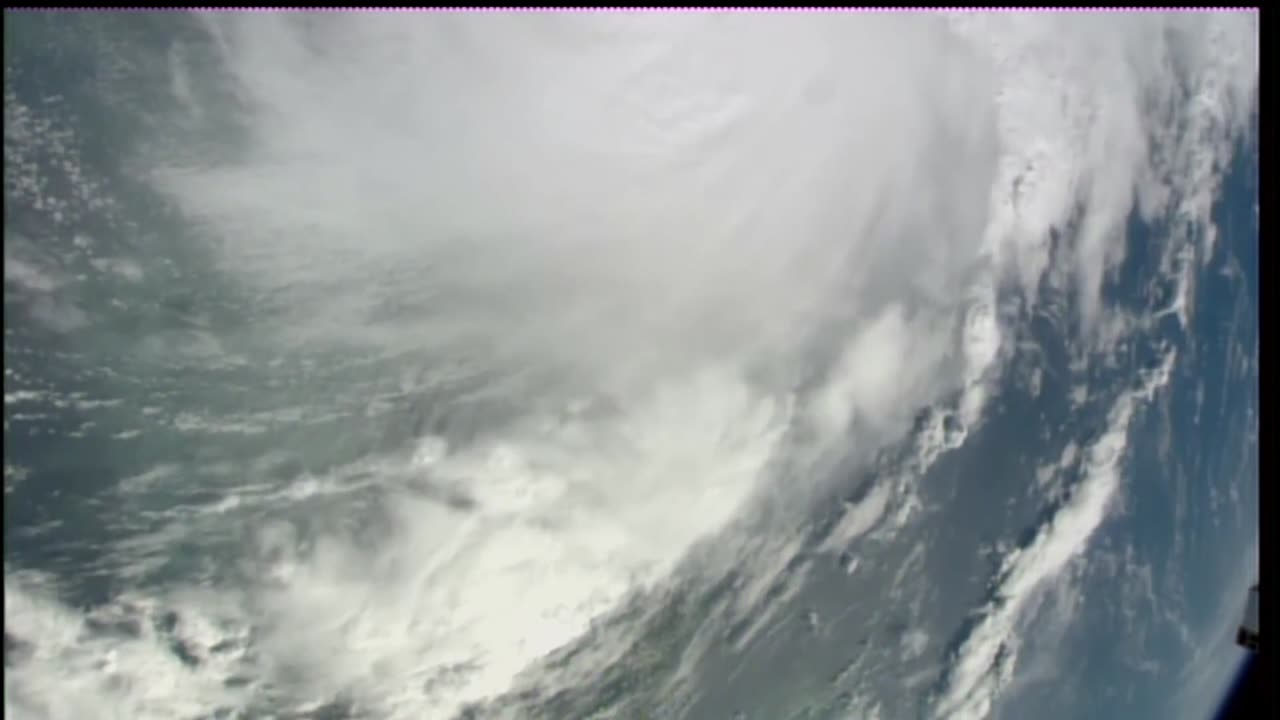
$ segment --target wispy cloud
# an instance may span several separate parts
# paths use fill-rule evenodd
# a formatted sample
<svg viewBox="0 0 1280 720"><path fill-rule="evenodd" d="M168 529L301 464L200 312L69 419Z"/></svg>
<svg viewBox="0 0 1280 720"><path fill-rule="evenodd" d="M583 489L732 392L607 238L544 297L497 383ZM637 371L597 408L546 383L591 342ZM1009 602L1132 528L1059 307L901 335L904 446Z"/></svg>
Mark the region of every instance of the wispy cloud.
<svg viewBox="0 0 1280 720"><path fill-rule="evenodd" d="M1112 407L1104 433L1086 449L1081 479L1064 505L1028 545L1006 555L995 588L995 595L984 617L961 646L950 673L947 690L937 709L939 716L953 718L985 718L1011 678L1016 659L1020 620L1047 581L1056 577L1071 559L1086 551L1089 539L1105 518L1120 487L1130 424L1143 403L1167 384L1175 355L1170 351L1160 368L1145 378L1141 386L1124 393Z"/></svg>

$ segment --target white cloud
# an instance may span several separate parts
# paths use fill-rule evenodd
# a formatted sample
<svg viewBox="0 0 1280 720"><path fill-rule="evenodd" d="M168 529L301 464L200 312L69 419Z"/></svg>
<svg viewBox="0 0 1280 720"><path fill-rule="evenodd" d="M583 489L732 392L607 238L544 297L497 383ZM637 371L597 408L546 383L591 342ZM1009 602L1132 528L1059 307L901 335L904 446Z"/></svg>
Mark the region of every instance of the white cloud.
<svg viewBox="0 0 1280 720"><path fill-rule="evenodd" d="M635 16L349 16L302 25L282 16L209 17L227 48L226 59L253 105L250 147L233 163L155 168L156 185L217 236L225 269L285 302L283 317L261 318L263 332L286 344L309 341L418 353L428 366L455 357L476 377L536 374L551 379L511 406L557 408L591 397L599 412L554 431L536 411L488 429L480 447L451 449L454 484L476 499L482 521L407 506L436 520L409 517L388 556L420 557L422 547L439 547L427 570L365 576L361 554L334 538L327 560L302 558L291 589L273 598L283 639L300 620L314 642L360 647L348 664L312 647L271 646L282 657L324 659L311 673L320 687L346 687L417 718L500 692L528 662L579 634L633 585L660 579L696 540L727 525L763 479L790 421L793 388L818 373L818 438L802 449L813 457L844 442L849 422L867 447L894 435L919 407L962 380L962 366L946 362L977 269L997 151L992 87L984 64L937 19L682 14ZM415 679L455 663L471 666L433 699L421 699ZM430 647L404 641L405 630L427 616L440 628ZM409 311L381 324L369 320L391 298ZM486 577L465 570L476 561L495 569ZM380 662L399 671L374 676L367 669ZM529 598L513 616L506 597ZM352 605L366 610L340 626Z"/></svg>
<svg viewBox="0 0 1280 720"><path fill-rule="evenodd" d="M1124 334L1128 321L1122 317L1098 320L1097 287L1106 269L1122 256L1103 238L1118 230L1130 205L1128 189L1136 182L1145 215L1153 218L1172 197L1182 218L1209 228L1208 210L1235 132L1242 128L1257 81L1256 17L1244 13L1140 21L1135 16L1102 28L1101 17L1068 21L1061 27L1022 16L963 18L970 28L994 29L1010 43L997 43L995 54L1007 66L1022 59L1043 36L1036 32L1006 37L1009 26L1055 33L1054 48L1079 43L1078 32L1096 33L1076 51L1047 56L1044 45L1033 50L1049 62L1031 62L1012 70L1021 80L1003 102L1001 116L1005 137L1032 149L1018 165L1038 171L1066 164L1034 179L1084 183L1075 187L1039 186L1032 195L1050 203L1028 213L1020 199L1027 181L1023 177L1009 212L1024 229L1043 229L1066 218L1073 202L1086 201L1077 266L1088 331L1103 330L1094 340L1106 349ZM1017 622L1032 606L1045 582L1058 576L1068 559L1083 551L1115 495L1127 424L1138 398L1166 382L1172 355L1141 393L1123 395L1112 409L1107 433L1086 453L1084 476L1071 500L1029 546L1006 557L996 603L962 648L938 714L953 717L985 717L1009 682L1017 655ZM1013 243L1024 282L1035 283L1049 257L1033 239L1030 250ZM1183 320L1190 290L1184 263L1178 310ZM1182 257L1182 234L1169 239L1165 258ZM1073 137L1077 146L1069 153L1042 154L1046 142L1069 148ZM1160 145L1154 158L1144 147L1152 131ZM1023 243L1035 235L1014 233L1010 238ZM1049 87L1049 93L1035 93L1031 87ZM1170 65L1182 72L1181 78L1170 75ZM1190 96L1180 96L1180 87L1190 87ZM1028 103L1022 110L1009 112L1018 103ZM1059 103L1044 103L1057 94Z"/></svg>
<svg viewBox="0 0 1280 720"><path fill-rule="evenodd" d="M17 577L6 568L5 596L6 654L11 633L25 649L20 660L5 666L5 716L53 718L97 717L115 719L159 720L200 714L218 706L230 707L246 700L243 692L222 684L236 670L243 651L243 641L231 653L213 650L222 641L239 641L234 630L202 613L209 608L208 598L198 600L199 610L189 607L178 597L165 606L153 598L123 598L86 616L58 602L46 583L30 576ZM178 642L205 667L197 668L184 663L169 647ZM164 628L164 613L177 610L172 630Z"/></svg>
<svg viewBox="0 0 1280 720"><path fill-rule="evenodd" d="M1066 503L1029 544L1008 554L1002 564L994 599L983 618L958 651L945 694L937 708L938 716L950 718L985 718L1010 681L1016 662L1021 620L1028 611L1033 610L1045 583L1056 578L1071 560L1087 550L1089 539L1107 516L1120 487L1130 422L1142 403L1167 384L1175 356L1169 352L1158 369L1144 378L1141 386L1122 394L1112 407L1104 433L1086 449L1081 478Z"/></svg>
<svg viewBox="0 0 1280 720"><path fill-rule="evenodd" d="M1078 288L1087 325L1097 320L1100 283L1107 269L1124 256L1118 235L1136 198L1149 218L1165 210L1172 199L1188 219L1205 225L1220 166L1236 133L1244 126L1256 92L1258 57L1257 18L1249 12L1186 15L1135 13L1095 15L962 14L952 17L956 27L988 50L1002 80L998 111L1003 152L990 239L1014 262L1028 291L1037 283L1049 260L1044 237L1051 226L1061 229L1082 203L1076 262Z"/></svg>
<svg viewBox="0 0 1280 720"><path fill-rule="evenodd" d="M939 426L922 445L925 465L979 421L1005 348L995 302L996 272L1015 267L1030 290L1048 262L1045 235L1087 200L1077 265L1081 293L1090 309L1139 179L1154 206L1146 140L1153 94L1172 108L1168 63L1219 69L1220 81L1192 84L1231 128L1256 78L1256 44L1222 67L1218 40L1253 30L1146 15L1103 22L1072 15L830 16L721 14L205 15L246 103L242 109L210 104L184 65L173 86L191 116L241 113L249 140L217 161L170 156L149 175L212 239L224 271L273 304L255 319L258 337L282 354L309 342L393 356L424 373L478 378L502 408L461 439L446 435L429 463L400 465L473 498L470 514L419 499L399 503L387 545L372 553L335 530L311 551L281 557L278 584L259 589L251 610L267 624L261 671L284 676L301 663L318 697L343 688L391 717L434 717L507 689L529 662L577 637L632 589L660 582L691 546L739 516L785 453L794 469L779 494L804 493L801 480L854 440L865 450L899 433L917 408L959 390L958 431ZM1089 537L1116 480L1103 461L1072 507L1006 571L1007 606L981 629L952 687L958 703L987 698L988 647L1006 636L1008 612ZM877 490L846 520L846 537L868 531L892 506L903 523L911 506ZM1159 176L1188 198L1213 179L1203 174ZM777 553L743 564L765 579L794 548L783 542ZM1187 151L1172 166L1200 168L1200 155ZM244 427L201 418L199 427Z"/></svg>

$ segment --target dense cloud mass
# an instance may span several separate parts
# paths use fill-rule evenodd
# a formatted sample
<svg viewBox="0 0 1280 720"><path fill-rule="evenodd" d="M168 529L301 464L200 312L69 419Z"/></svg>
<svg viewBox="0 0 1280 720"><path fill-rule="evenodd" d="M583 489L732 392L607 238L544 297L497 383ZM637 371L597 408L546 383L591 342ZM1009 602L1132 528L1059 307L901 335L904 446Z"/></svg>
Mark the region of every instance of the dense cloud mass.
<svg viewBox="0 0 1280 720"><path fill-rule="evenodd" d="M978 425L1009 349L1001 298L1034 304L1040 284L1064 272L1081 308L1078 331L1105 350L1128 325L1101 301L1102 280L1125 257L1124 226L1133 210L1202 227L1231 145L1255 110L1258 57L1256 15L899 14L253 14L199 15L208 59L192 61L194 41L171 41L154 91L169 97L162 136L121 157L142 187L168 200L208 256L206 272L233 287L243 309L233 331L206 330L198 347L145 327L136 352L163 355L176 342L194 363L274 378L257 359L321 358L313 385L281 383L255 418L181 416L193 432L252 435L321 395L341 420L335 439L382 411L344 408L343 386L392 382L414 399L398 446L370 451L296 489L253 477L208 512L243 520L254 581L235 589L178 586L128 605L136 615L176 608L186 624L172 631L206 654L197 674L162 649L169 636L148 628L119 642L119 672L133 679L125 691L78 666L107 639L68 643L6 678L6 705L68 719L103 701L132 719L180 717L277 698L301 713L338 697L378 717L445 718L521 686L538 660L577 641L637 592L658 592L676 571L714 574L731 565L766 580L799 551L791 536L838 469L862 462L906 433L926 407L950 407L920 448L919 469ZM1060 570L1105 514L1118 479L1108 442L1123 445L1133 407L1166 382L1172 355L1116 401L1106 436L1083 452L1096 477L1021 554L1006 557L998 582L1007 598L964 643L936 712L953 717L986 716L1013 662L995 659L1035 590ZM89 323L31 242L13 242L6 227L6 297L61 334ZM340 508L311 525L248 509L289 497L333 497L376 486L374 540L349 528ZM907 475L879 485L835 530L844 544L882 523L908 523L916 507ZM6 619L21 615L30 633L94 625L6 569ZM35 138L28 111L11 110L6 67L6 194L29 199L51 192L28 163L10 171L10 137ZM98 260L123 283L155 280L138 260ZM284 451L330 443L315 430L277 438ZM728 548L698 556L708 567L681 569L701 540ZM1055 256L1050 236L1069 227L1076 241ZM176 526L130 548L172 541ZM214 137L210 117L237 129ZM1169 272L1185 266L1170 241Z"/></svg>

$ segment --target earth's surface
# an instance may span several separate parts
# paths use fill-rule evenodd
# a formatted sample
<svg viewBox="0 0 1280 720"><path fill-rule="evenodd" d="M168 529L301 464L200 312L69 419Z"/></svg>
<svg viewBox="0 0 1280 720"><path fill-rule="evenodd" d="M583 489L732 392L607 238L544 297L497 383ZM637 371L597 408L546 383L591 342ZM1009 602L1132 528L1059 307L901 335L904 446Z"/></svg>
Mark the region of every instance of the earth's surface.
<svg viewBox="0 0 1280 720"><path fill-rule="evenodd" d="M787 14L27 13L5 12L5 718L55 720L245 718L1207 718L1244 658L1233 637L1257 564L1257 20L1254 14Z"/></svg>

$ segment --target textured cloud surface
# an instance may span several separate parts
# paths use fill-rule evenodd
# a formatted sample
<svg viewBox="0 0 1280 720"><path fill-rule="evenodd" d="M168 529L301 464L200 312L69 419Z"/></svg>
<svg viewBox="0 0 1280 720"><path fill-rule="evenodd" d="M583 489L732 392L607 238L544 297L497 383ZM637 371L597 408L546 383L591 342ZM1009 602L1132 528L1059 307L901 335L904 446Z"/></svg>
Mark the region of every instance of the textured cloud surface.
<svg viewBox="0 0 1280 720"><path fill-rule="evenodd" d="M1084 329L1113 327L1099 296L1103 276L1123 255L1123 225L1135 203L1151 217L1176 210L1203 224L1222 162L1256 97L1257 33L1254 17L1133 15L385 14L203 16L236 102L209 99L178 51L166 55L173 93L192 116L225 115L244 130L229 141L198 137L130 159L153 189L170 199L215 251L215 272L252 298L251 342L276 354L331 352L391 359L428 379L417 384L438 423L403 454L375 457L295 491L309 497L371 474L418 488L387 503L385 536L374 551L337 526L300 545L287 523L253 531L273 574L231 596L182 595L175 603L218 630L195 645L255 624L256 649L208 672L249 672L297 703L339 695L381 717L441 719L512 688L521 669L581 636L634 591L660 586L697 542L724 530L772 491L811 492L831 464L902 436L918 409L957 398L960 427L938 445L955 444L981 416L993 372L1005 355L996 291L1019 284L1030 298L1050 264L1049 231L1073 225L1079 237L1066 263L1082 300ZM1003 601L965 646L942 711L959 716L985 715L1003 683L993 659L1033 589L1080 549L1104 513L1116 479L1113 452L1145 387L1119 399L1108 433L1085 453L1096 473L1044 534L1003 569ZM144 635L125 647L170 685L86 680L75 686L138 719L248 702L252 690L207 687L186 668L152 658ZM77 666L46 659L28 667L19 700L53 718L80 717L80 700L58 703L49 674L68 678ZM868 532L891 507L910 515L905 486L879 486L840 527L848 537ZM68 628L80 621L6 578L6 615ZM19 284L52 309L56 280L6 247L6 291Z"/></svg>

